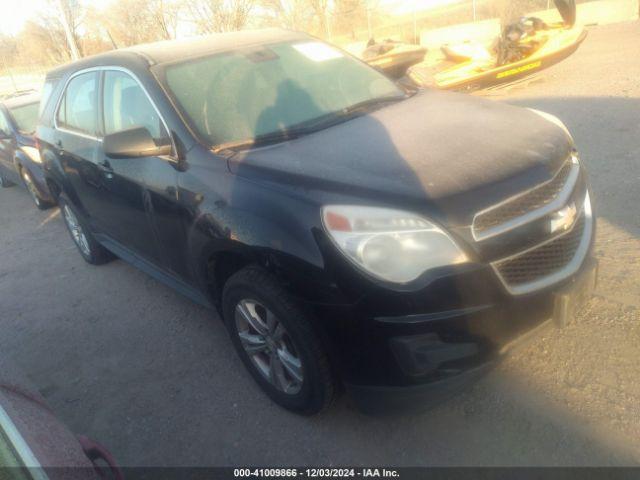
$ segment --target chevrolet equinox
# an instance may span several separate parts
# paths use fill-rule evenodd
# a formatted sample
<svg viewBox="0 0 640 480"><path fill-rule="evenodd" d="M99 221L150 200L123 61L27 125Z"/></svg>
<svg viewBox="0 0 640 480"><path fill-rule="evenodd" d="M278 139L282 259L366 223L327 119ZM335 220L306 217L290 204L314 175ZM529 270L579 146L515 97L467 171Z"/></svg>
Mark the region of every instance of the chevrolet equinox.
<svg viewBox="0 0 640 480"><path fill-rule="evenodd" d="M595 222L585 175L571 136L560 120L548 114L465 95L400 86L376 70L336 48L303 34L279 30L262 30L143 45L94 56L54 69L45 78L43 113L36 133L49 187L55 193L66 225L84 260L96 265L118 256L202 304L218 308L242 362L262 389L278 404L304 414L320 412L343 387L363 410L375 412L430 405L477 379L525 337L547 325L566 323L594 286L597 268L591 254Z"/></svg>

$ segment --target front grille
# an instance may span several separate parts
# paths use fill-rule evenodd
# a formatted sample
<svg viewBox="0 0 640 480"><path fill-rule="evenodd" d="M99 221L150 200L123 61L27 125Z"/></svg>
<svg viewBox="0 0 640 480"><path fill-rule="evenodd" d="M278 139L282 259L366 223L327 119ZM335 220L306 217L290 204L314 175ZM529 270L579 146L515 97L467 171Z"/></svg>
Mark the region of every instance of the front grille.
<svg viewBox="0 0 640 480"><path fill-rule="evenodd" d="M584 211L570 231L551 241L514 257L493 263L495 267L507 287L517 287L543 279L561 271L566 268L576 255L585 231L586 220Z"/></svg>
<svg viewBox="0 0 640 480"><path fill-rule="evenodd" d="M525 193L476 215L473 222L473 231L476 236L481 236L485 232L547 205L559 196L566 184L570 174L575 165L572 161L567 161L556 174L553 179Z"/></svg>

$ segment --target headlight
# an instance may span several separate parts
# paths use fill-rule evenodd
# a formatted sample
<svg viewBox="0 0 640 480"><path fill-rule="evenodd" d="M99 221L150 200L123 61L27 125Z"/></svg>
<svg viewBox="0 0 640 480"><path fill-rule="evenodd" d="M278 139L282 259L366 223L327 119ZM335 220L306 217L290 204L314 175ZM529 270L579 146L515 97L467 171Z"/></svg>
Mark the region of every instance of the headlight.
<svg viewBox="0 0 640 480"><path fill-rule="evenodd" d="M561 128L565 132L569 138L573 141L573 138L570 132L564 123L557 117L549 113L530 108L529 110L539 115L546 120Z"/></svg>
<svg viewBox="0 0 640 480"><path fill-rule="evenodd" d="M380 279L396 283L406 283L416 279L427 270L442 266L462 263L468 260L466 256L447 233L429 221L413 213L383 208L359 206L333 206L324 206L322 210L323 225L336 245L348 259L370 274Z"/></svg>
<svg viewBox="0 0 640 480"><path fill-rule="evenodd" d="M24 151L24 153L28 155L30 159L37 163L42 163L42 162L39 151L36 148L28 146L24 146L20 148Z"/></svg>

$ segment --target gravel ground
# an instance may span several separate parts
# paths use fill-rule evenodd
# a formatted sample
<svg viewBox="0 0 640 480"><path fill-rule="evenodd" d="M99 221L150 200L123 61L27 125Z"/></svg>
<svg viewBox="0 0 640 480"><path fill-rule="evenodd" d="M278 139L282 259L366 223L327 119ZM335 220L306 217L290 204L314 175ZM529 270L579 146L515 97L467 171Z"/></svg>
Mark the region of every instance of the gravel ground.
<svg viewBox="0 0 640 480"><path fill-rule="evenodd" d="M475 387L436 409L420 415L373 418L355 412L344 398L324 416L301 418L277 408L263 396L235 356L222 325L213 315L121 261L97 268L84 264L64 229L57 210L40 212L33 208L25 190L14 188L0 191L0 353L11 356L69 426L76 432L87 434L108 446L122 465L164 466L273 464L436 465L637 465L640 461L640 219L640 164L637 158L640 144L640 30L637 22L591 28L589 38L574 56L523 86L483 94L500 101L538 108L559 115L573 132L589 170L600 221L597 237L597 254L601 261L601 276L597 294L577 321L562 330L554 330L520 350Z"/></svg>

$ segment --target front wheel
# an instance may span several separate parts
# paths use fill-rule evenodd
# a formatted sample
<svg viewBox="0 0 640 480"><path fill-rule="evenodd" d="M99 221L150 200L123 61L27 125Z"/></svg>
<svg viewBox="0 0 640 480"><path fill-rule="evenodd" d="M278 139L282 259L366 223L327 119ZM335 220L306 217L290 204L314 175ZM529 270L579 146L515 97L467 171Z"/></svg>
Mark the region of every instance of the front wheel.
<svg viewBox="0 0 640 480"><path fill-rule="evenodd" d="M85 261L94 265L98 265L106 263L114 258L113 254L105 248L94 238L85 222L81 218L75 209L65 197L61 195L59 198L59 207L66 226L74 242Z"/></svg>
<svg viewBox="0 0 640 480"><path fill-rule="evenodd" d="M256 381L269 397L283 407L296 412L309 415L319 413L330 405L335 395L335 379L331 371L327 355L319 337L313 328L309 314L299 307L273 277L260 268L251 266L240 270L227 281L223 293L223 311L225 321L235 347L243 362Z"/></svg>

